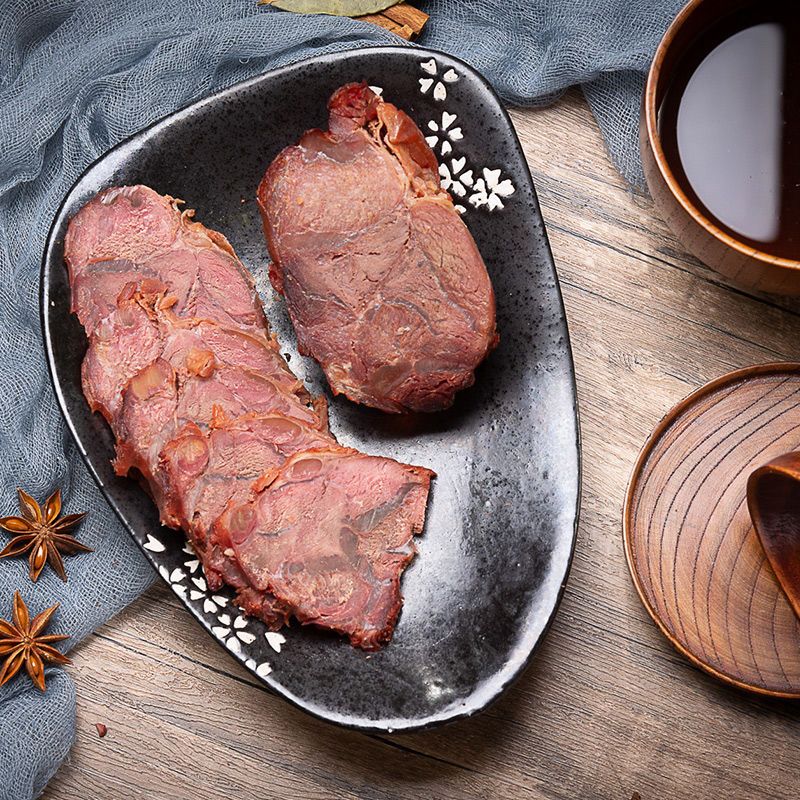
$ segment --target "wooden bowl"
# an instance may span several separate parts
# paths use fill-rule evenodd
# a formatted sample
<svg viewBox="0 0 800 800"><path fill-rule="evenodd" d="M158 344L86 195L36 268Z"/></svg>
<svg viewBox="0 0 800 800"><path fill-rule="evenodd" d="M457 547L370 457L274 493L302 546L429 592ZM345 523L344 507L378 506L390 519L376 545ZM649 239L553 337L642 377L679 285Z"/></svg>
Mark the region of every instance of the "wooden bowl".
<svg viewBox="0 0 800 800"><path fill-rule="evenodd" d="M717 227L690 199L677 181L663 149L658 129L658 111L675 73L676 67L697 35L721 16L745 4L745 0L691 0L677 16L661 41L650 69L644 95L640 133L643 168L649 188L660 214L686 248L711 268L726 276L731 282L743 288L788 295L800 295L800 261L773 256L744 243Z"/></svg>
<svg viewBox="0 0 800 800"><path fill-rule="evenodd" d="M784 453L800 449L800 364L771 364L737 371L711 382L678 404L657 426L646 443L634 467L625 502L623 522L626 555L633 581L642 601L661 631L682 654L708 673L735 686L771 696L800 698L800 623L777 580L754 529L747 507L747 480L753 471Z"/></svg>

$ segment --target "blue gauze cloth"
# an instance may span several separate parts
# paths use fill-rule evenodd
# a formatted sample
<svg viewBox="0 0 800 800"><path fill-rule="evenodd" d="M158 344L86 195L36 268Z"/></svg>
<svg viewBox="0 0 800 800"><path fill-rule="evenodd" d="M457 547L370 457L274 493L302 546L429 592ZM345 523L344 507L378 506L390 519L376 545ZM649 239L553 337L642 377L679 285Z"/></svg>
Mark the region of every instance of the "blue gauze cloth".
<svg viewBox="0 0 800 800"><path fill-rule="evenodd" d="M51 387L44 360L38 306L40 261L47 232L62 197L88 164L121 140L161 117L216 90L305 57L355 47L404 43L381 29L347 19L297 16L256 6L255 0L82 0L5 0L0 18L0 288L3 382L0 398L2 457L0 514L16 513L15 487L21 486L41 501L58 485L64 490L65 512L91 512L77 535L96 552L67 558L68 583L64 584L47 568L37 584L29 582L25 560L0 560L0 618L10 618L13 590L18 588L34 614L57 601L62 604L50 631L70 633L72 647L145 590L155 577L93 483L65 429ZM570 85L581 84L606 139L612 158L630 183L641 183L637 138L639 106L645 72L658 41L680 4L674 0L438 0L420 4L432 17L419 43L460 56L484 74L509 104L529 106L551 102ZM41 696L23 675L0 689L0 800L24 800L38 795L68 752L75 734L75 686L65 670L47 669L48 692Z"/></svg>

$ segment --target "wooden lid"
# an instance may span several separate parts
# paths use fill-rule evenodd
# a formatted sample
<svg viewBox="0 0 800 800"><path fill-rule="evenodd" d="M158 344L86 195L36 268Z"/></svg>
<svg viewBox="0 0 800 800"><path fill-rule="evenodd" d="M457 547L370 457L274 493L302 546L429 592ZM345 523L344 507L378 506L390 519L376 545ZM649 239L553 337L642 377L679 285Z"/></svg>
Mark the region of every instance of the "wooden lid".
<svg viewBox="0 0 800 800"><path fill-rule="evenodd" d="M788 363L756 366L728 374L704 386L673 408L650 435L635 465L626 496L623 521L626 555L636 589L655 622L676 648L698 666L718 678L745 689L775 696L800 698L800 623L780 588L751 523L747 505L747 479L754 470L778 456L800 448L800 364Z"/></svg>

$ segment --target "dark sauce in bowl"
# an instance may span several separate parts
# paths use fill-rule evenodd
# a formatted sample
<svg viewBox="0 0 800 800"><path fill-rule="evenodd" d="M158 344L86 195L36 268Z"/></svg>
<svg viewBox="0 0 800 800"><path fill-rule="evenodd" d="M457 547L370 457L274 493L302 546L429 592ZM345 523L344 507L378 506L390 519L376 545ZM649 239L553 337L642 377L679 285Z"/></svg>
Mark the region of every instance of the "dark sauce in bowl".
<svg viewBox="0 0 800 800"><path fill-rule="evenodd" d="M768 254L789 259L800 259L800 0L766 0L741 5L701 32L682 55L658 112L659 137L675 177L691 200L714 224L738 240Z"/></svg>

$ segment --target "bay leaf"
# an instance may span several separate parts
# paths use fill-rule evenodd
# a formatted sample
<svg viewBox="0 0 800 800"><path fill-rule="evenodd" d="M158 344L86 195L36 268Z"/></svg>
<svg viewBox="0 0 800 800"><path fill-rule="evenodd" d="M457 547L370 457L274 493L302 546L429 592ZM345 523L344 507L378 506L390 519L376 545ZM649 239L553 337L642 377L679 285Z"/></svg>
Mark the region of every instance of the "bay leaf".
<svg viewBox="0 0 800 800"><path fill-rule="evenodd" d="M297 13L310 14L322 14L353 17L377 13L397 4L403 0L261 0L260 4L268 4L280 9Z"/></svg>

